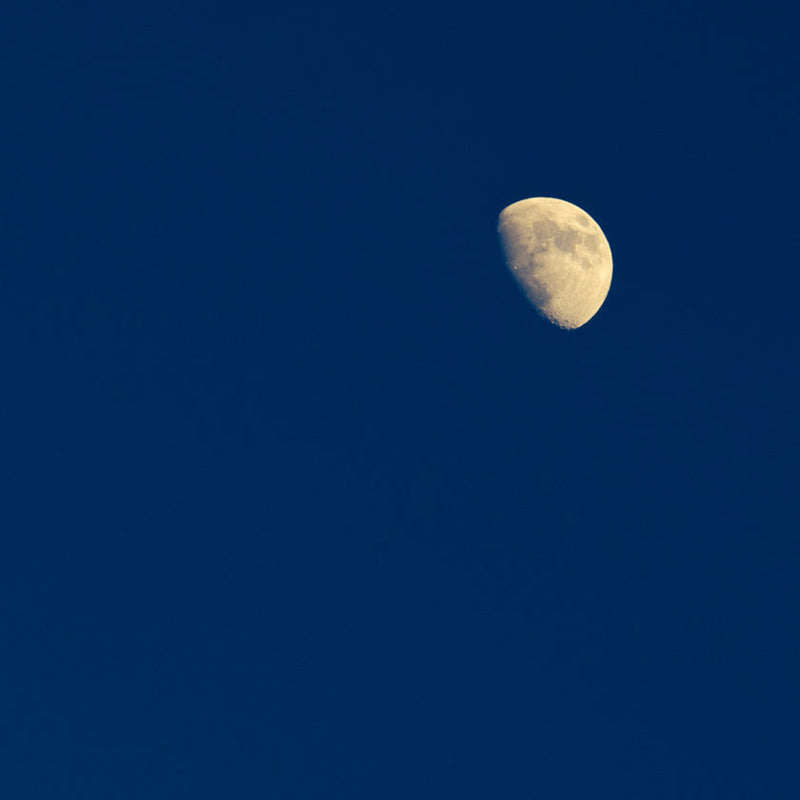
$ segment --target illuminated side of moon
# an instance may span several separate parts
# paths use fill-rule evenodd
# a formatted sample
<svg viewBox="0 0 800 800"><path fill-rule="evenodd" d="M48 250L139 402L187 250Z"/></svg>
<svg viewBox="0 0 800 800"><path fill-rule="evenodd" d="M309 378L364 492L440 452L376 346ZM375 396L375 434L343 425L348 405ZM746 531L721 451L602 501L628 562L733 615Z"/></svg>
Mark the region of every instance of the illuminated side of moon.
<svg viewBox="0 0 800 800"><path fill-rule="evenodd" d="M498 229L502 247L508 268L530 301L547 320L565 329L580 328L596 314L608 294L612 276L612 257L609 245L600 227L586 212L571 203L553 198L538 197L521 200L508 206L499 214Z"/></svg>

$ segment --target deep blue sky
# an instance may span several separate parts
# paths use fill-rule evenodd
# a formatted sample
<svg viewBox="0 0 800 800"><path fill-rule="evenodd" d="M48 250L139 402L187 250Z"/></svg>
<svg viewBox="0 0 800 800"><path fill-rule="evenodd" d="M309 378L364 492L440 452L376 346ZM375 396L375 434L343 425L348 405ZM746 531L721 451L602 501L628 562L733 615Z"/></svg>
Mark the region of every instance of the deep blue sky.
<svg viewBox="0 0 800 800"><path fill-rule="evenodd" d="M703 2L309 5L225 2L65 3L9 1L0 28L0 102L4 143L0 175L0 333L3 379L0 451L0 795L10 798L264 798L596 800L800 798L800 548L797 500L798 68L794 4ZM504 268L495 230L498 211L515 200L544 194L579 204L603 226L614 255L614 282L602 311L578 332L560 332L537 317Z"/></svg>

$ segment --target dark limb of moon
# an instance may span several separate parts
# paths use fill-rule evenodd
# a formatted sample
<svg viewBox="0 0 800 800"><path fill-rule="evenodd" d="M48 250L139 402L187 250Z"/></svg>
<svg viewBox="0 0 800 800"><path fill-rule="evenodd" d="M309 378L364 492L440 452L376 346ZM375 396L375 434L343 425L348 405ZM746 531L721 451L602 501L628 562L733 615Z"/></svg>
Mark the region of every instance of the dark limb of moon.
<svg viewBox="0 0 800 800"><path fill-rule="evenodd" d="M572 329L582 326L599 310L609 291L612 274L612 259L609 245L601 229L591 217L575 205L553 198L530 198L510 205L501 212L498 225L501 243L509 269L531 302L546 319L563 328Z"/></svg>

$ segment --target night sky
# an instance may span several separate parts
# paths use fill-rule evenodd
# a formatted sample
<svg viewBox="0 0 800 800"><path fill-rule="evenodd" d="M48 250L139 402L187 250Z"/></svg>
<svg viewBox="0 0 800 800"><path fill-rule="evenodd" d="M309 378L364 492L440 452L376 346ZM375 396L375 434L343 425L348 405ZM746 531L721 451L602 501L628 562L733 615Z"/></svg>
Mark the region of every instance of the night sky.
<svg viewBox="0 0 800 800"><path fill-rule="evenodd" d="M0 360L0 795L11 800L156 800L176 798L567 800L796 800L800 795L800 516L798 509L798 177L798 13L790 2L567 2L470 5L204 2L66 3L7 0L0 25ZM508 274L496 235L497 214L508 204L530 196L558 197L582 207L602 226L615 258L612 288L598 315L577 331L561 331L538 316Z"/></svg>

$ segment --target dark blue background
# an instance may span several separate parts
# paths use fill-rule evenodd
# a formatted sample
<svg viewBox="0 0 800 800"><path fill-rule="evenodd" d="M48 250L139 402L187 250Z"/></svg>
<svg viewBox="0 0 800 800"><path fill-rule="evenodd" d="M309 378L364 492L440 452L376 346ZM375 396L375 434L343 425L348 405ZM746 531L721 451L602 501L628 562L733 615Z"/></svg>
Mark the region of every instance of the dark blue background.
<svg viewBox="0 0 800 800"><path fill-rule="evenodd" d="M38 3L13 0L4 7L0 41L4 152L0 161L0 334L3 382L0 445L0 792L7 798L723 798L797 798L800 695L797 474L798 68L794 4L714 2L310 5L254 3ZM602 225L615 255L614 282L604 307L586 328L564 333L538 319L504 268L494 228L499 210L518 199L544 194L578 203Z"/></svg>

